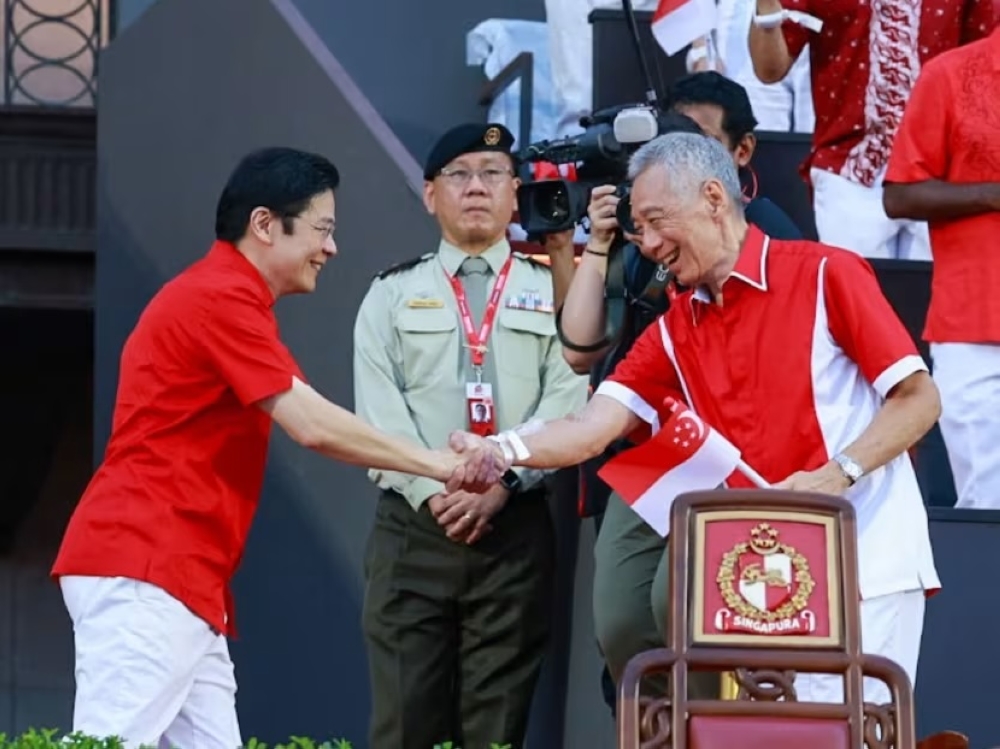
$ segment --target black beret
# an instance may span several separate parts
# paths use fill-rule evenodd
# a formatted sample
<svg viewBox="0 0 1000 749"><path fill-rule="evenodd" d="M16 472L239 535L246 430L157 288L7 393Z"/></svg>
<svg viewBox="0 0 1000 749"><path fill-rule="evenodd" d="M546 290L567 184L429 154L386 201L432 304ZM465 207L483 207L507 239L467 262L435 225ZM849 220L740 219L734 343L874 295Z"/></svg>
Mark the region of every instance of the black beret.
<svg viewBox="0 0 1000 749"><path fill-rule="evenodd" d="M476 152L499 152L510 154L514 139L510 131L502 125L490 123L469 123L454 127L448 131L439 139L431 150L425 164L424 175L425 180L431 180L452 160L464 154Z"/></svg>

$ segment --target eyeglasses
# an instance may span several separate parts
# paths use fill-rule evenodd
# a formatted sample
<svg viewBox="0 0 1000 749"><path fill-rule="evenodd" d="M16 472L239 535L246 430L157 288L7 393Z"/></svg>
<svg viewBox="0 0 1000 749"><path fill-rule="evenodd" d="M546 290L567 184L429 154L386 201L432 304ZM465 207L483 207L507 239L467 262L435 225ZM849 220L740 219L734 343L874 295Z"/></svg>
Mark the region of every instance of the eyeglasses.
<svg viewBox="0 0 1000 749"><path fill-rule="evenodd" d="M478 176L481 182L486 185L493 186L499 185L507 178L511 176L511 170L504 168L489 168L478 170L472 170L459 168L451 169L445 168L439 172L440 176L453 185L464 187L471 182L473 176Z"/></svg>
<svg viewBox="0 0 1000 749"><path fill-rule="evenodd" d="M321 235L325 239L329 238L332 239L334 234L334 225L318 225L314 224L308 219L302 216L294 217L300 219Z"/></svg>

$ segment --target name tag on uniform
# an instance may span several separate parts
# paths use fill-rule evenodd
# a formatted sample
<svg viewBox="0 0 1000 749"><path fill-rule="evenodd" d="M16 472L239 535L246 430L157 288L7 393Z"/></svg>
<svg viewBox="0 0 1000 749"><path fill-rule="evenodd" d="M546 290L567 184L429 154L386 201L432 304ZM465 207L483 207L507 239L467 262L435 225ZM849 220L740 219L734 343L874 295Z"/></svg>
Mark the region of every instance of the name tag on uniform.
<svg viewBox="0 0 1000 749"><path fill-rule="evenodd" d="M419 309L439 309L444 307L444 300L431 298L415 298L407 301L407 307Z"/></svg>
<svg viewBox="0 0 1000 749"><path fill-rule="evenodd" d="M516 295L509 295L505 300L505 307L509 309L514 309L552 314L554 311L554 303L552 299L548 298L543 298L539 292L529 290Z"/></svg>

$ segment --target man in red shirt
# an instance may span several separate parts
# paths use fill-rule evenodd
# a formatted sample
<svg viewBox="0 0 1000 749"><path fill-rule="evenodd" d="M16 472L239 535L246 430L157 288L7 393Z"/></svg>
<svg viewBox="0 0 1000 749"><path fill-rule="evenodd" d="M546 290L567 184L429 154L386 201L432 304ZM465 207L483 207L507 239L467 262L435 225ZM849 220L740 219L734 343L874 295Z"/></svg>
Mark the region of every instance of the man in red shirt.
<svg viewBox="0 0 1000 749"><path fill-rule="evenodd" d="M1000 509L1000 430L996 416L1000 402L1000 261L997 244L1000 233L1000 61L1000 29L986 39L946 53L927 64L916 83L899 130L887 172L883 205L891 217L928 221L934 258L932 294L923 337L930 343L935 381L941 392L943 409L940 423L955 481L958 507Z"/></svg>
<svg viewBox="0 0 1000 749"><path fill-rule="evenodd" d="M775 240L745 221L740 185L730 155L715 140L677 132L659 137L641 148L631 160L632 211L646 256L667 265L687 291L676 298L667 313L647 328L612 375L578 415L500 433L495 439L510 463L541 468L572 465L600 454L612 440L635 434L640 427L655 433L666 418L664 403L669 396L683 401L739 448L746 462L777 488L843 495L856 506L859 542L862 636L865 652L891 657L915 680L926 591L940 587L933 560L926 514L907 449L929 430L939 414L938 392L908 333L885 298L868 263L853 253L813 242ZM842 699L841 677L802 675L795 682L800 699L835 702ZM645 581L655 616L666 613L666 561L652 581ZM889 700L883 684L866 684L866 700L881 704ZM452 446L477 445L478 437L456 433ZM744 476L735 473L726 484L732 487L752 486Z"/></svg>
<svg viewBox="0 0 1000 749"><path fill-rule="evenodd" d="M235 708L236 683L225 637L235 632L229 584L241 558L262 485L272 419L300 444L344 462L423 475L447 482L450 490L481 490L500 477L491 453L435 451L377 430L314 391L279 338L273 304L282 295L313 292L323 267L334 253L336 168L323 157L285 148L269 148L249 154L233 171L216 208L216 241L207 255L169 282L152 299L123 347L112 433L103 459L72 517L51 574L59 580L75 632L77 687L73 729L97 737L120 736L128 747L155 746L162 740L185 749L234 749L242 745Z"/></svg>
<svg viewBox="0 0 1000 749"><path fill-rule="evenodd" d="M748 39L755 73L765 84L782 80L807 44L810 51L813 99L816 118L811 152L802 167L803 176L812 188L815 219L820 240L874 258L931 260L925 222L887 216L882 205L882 183L893 141L913 84L923 64L943 52L988 35L996 24L993 0L756 0L756 12Z"/></svg>

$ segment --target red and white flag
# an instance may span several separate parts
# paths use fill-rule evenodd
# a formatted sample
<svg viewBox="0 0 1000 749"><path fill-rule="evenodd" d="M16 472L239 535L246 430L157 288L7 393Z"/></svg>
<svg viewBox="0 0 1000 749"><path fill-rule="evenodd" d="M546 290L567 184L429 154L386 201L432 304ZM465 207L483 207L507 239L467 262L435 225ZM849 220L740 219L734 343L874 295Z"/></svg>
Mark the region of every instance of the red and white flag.
<svg viewBox="0 0 1000 749"><path fill-rule="evenodd" d="M651 29L655 39L668 55L675 55L694 41L712 32L716 25L717 11L715 0L659 0L652 22Z"/></svg>
<svg viewBox="0 0 1000 749"><path fill-rule="evenodd" d="M684 405L673 399L664 402L670 415L657 433L639 446L626 450L604 465L598 474L623 500L663 537L668 536L671 505L677 496L686 492L714 489L724 482L738 467L743 467L739 450Z"/></svg>

